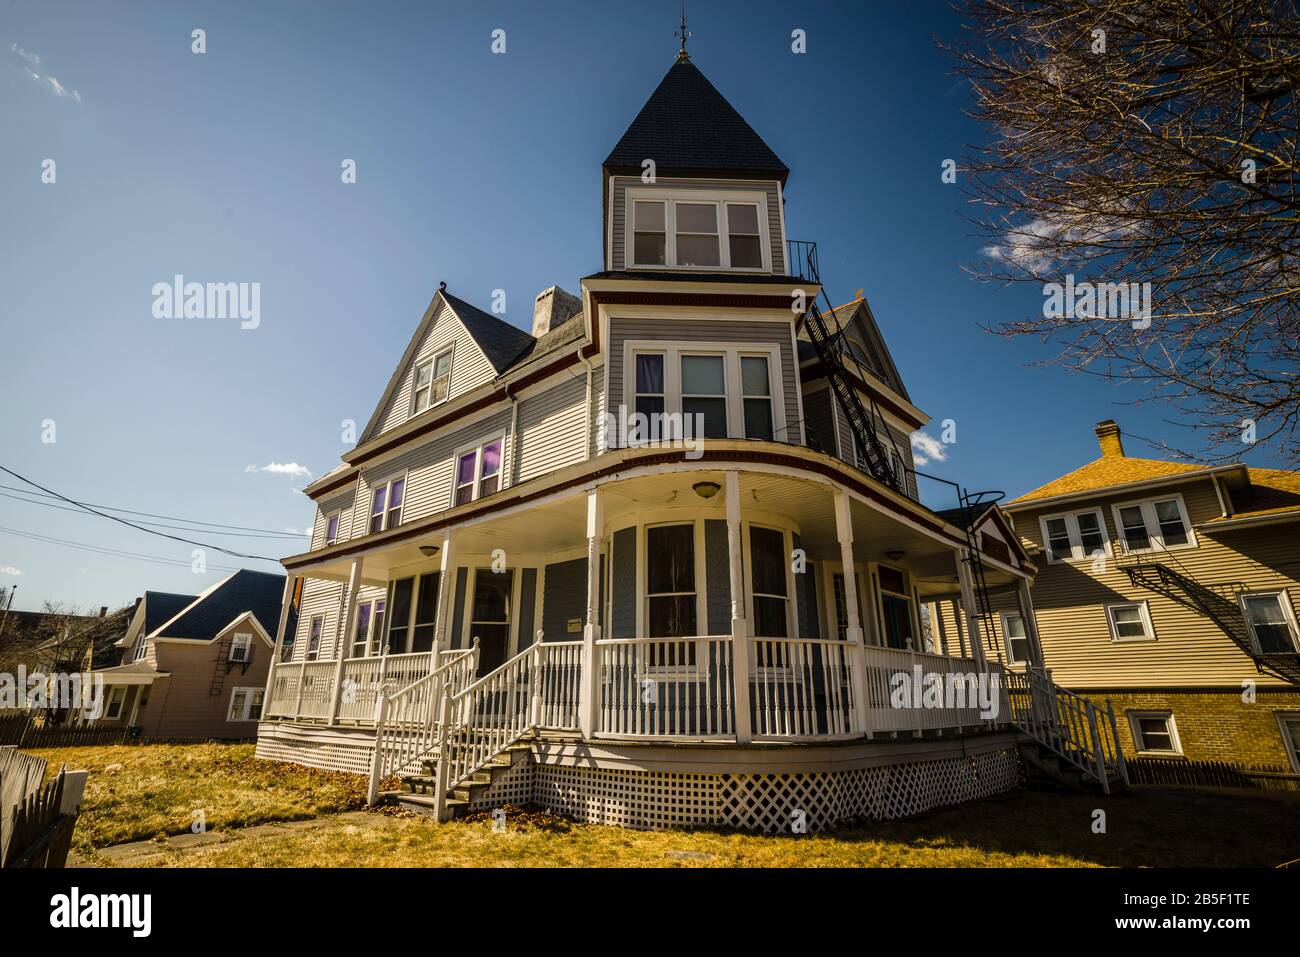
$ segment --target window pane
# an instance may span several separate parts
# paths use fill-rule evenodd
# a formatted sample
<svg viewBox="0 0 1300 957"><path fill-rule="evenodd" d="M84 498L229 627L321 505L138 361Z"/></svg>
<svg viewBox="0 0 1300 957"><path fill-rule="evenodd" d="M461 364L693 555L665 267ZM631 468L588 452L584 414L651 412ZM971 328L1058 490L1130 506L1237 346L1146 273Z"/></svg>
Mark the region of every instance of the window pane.
<svg viewBox="0 0 1300 957"><path fill-rule="evenodd" d="M759 236L739 236L731 235L729 240L730 266L737 268L760 268L762 264L761 250Z"/></svg>
<svg viewBox="0 0 1300 957"><path fill-rule="evenodd" d="M684 266L720 266L720 250L718 241L716 236L690 236L678 235L677 240L677 264Z"/></svg>
<svg viewBox="0 0 1300 957"><path fill-rule="evenodd" d="M688 415L694 415L698 414L704 416L704 428L703 433L705 438L728 438L726 403L725 398L705 399L683 399L682 408L684 413Z"/></svg>
<svg viewBox="0 0 1300 957"><path fill-rule="evenodd" d="M459 460L457 475L457 484L462 485L473 482L474 477L474 469L476 461L476 452L469 452L462 455Z"/></svg>
<svg viewBox="0 0 1300 957"><path fill-rule="evenodd" d="M1140 606L1133 605L1117 606L1111 609L1112 618L1114 622L1116 635L1123 638L1138 637L1145 637L1146 631Z"/></svg>
<svg viewBox="0 0 1300 957"><path fill-rule="evenodd" d="M1073 552L1066 522L1063 518L1054 518L1047 521L1047 526L1050 550L1055 557L1062 558L1069 558Z"/></svg>
<svg viewBox="0 0 1300 957"><path fill-rule="evenodd" d="M637 397L635 411L647 417L646 434L640 435L639 439L643 441L652 440L658 440L660 431L661 421L660 417L664 411L664 399L657 397Z"/></svg>
<svg viewBox="0 0 1300 957"><path fill-rule="evenodd" d="M432 362L425 362L417 367L416 374L415 388L417 391L427 386L432 377Z"/></svg>
<svg viewBox="0 0 1300 957"><path fill-rule="evenodd" d="M406 634L413 589L413 578L400 579L394 583L392 595L393 601L388 640L390 653L404 653L406 644Z"/></svg>
<svg viewBox="0 0 1300 957"><path fill-rule="evenodd" d="M465 504L473 500L473 483L461 486L456 489L455 501L457 505Z"/></svg>
<svg viewBox="0 0 1300 957"><path fill-rule="evenodd" d="M1290 625L1281 605L1281 595L1257 595L1245 597L1244 602L1247 616L1260 647L1260 651L1265 654L1291 652L1297 650L1292 637Z"/></svg>
<svg viewBox="0 0 1300 957"><path fill-rule="evenodd" d="M758 224L758 209L756 205L740 204L727 204L728 227L731 234L750 234L757 235L759 231Z"/></svg>
<svg viewBox="0 0 1300 957"><path fill-rule="evenodd" d="M1095 551L1104 549L1104 540L1100 528L1097 515L1093 513L1083 513L1076 516L1081 542L1085 555L1090 555Z"/></svg>
<svg viewBox="0 0 1300 957"><path fill-rule="evenodd" d="M773 431L771 403L770 399L745 399L744 404L745 434L746 438L772 440L774 436Z"/></svg>
<svg viewBox="0 0 1300 957"><path fill-rule="evenodd" d="M1147 533L1141 507L1135 506L1130 506L1120 509L1120 514L1124 537L1128 546L1133 549L1145 549L1150 547L1150 541Z"/></svg>
<svg viewBox="0 0 1300 957"><path fill-rule="evenodd" d="M696 600L694 595L687 596L650 597L648 601L649 637L688 637L696 635Z"/></svg>
<svg viewBox="0 0 1300 957"><path fill-rule="evenodd" d="M497 473L500 469L502 444L498 441L483 447L481 459L480 475L485 477Z"/></svg>
<svg viewBox="0 0 1300 957"><path fill-rule="evenodd" d="M717 207L712 204L677 203L676 208L676 229L678 233L702 233L717 234Z"/></svg>
<svg viewBox="0 0 1300 957"><path fill-rule="evenodd" d="M494 493L499 489L500 478L499 473L491 476L483 478L480 484L480 496L486 496Z"/></svg>
<svg viewBox="0 0 1300 957"><path fill-rule="evenodd" d="M1169 546L1187 544L1188 538L1176 500L1155 503L1155 509L1164 545Z"/></svg>
<svg viewBox="0 0 1300 957"><path fill-rule="evenodd" d="M437 357L436 364L436 377L440 378L448 374L450 370L453 352L449 351Z"/></svg>
<svg viewBox="0 0 1300 957"><path fill-rule="evenodd" d="M1008 652L1012 663L1019 663L1028 661L1028 642L1027 638L1011 638L1008 643Z"/></svg>
<svg viewBox="0 0 1300 957"><path fill-rule="evenodd" d="M1167 719L1161 718L1138 718L1138 724L1142 740L1142 749L1149 751L1174 751L1171 732L1169 730Z"/></svg>
<svg viewBox="0 0 1300 957"><path fill-rule="evenodd" d="M653 594L695 591L694 548L694 529L692 525L674 525L670 526L657 526L647 529L647 552L653 559L649 564L647 575L647 592Z"/></svg>
<svg viewBox="0 0 1300 957"><path fill-rule="evenodd" d="M665 263L666 249L666 242L664 233L643 233L637 232L634 237L634 263L641 264L661 265Z"/></svg>
<svg viewBox="0 0 1300 957"><path fill-rule="evenodd" d="M743 394L747 396L770 396L770 388L768 372L768 361L766 357L743 356L741 360L741 377Z"/></svg>
<svg viewBox="0 0 1300 957"><path fill-rule="evenodd" d="M725 395L725 380L723 360L722 356L696 356L688 355L681 358L682 390L683 395Z"/></svg>
<svg viewBox="0 0 1300 957"><path fill-rule="evenodd" d="M753 591L757 594L764 594L786 596L786 561L783 533L767 528L751 527L750 534Z"/></svg>
<svg viewBox="0 0 1300 957"><path fill-rule="evenodd" d="M1010 638L1017 639L1025 637L1025 629L1023 619L1018 615L1008 615L1005 620L1005 626L1007 634Z"/></svg>
<svg viewBox="0 0 1300 957"><path fill-rule="evenodd" d="M639 353L636 357L636 393L641 394L662 394L664 390L664 356L655 354L645 355Z"/></svg>
<svg viewBox="0 0 1300 957"><path fill-rule="evenodd" d="M665 205L661 202L635 202L635 227L636 231L657 232L662 233L665 229Z"/></svg>
<svg viewBox="0 0 1300 957"><path fill-rule="evenodd" d="M755 619L754 624L754 637L779 638L787 637L786 599L754 596Z"/></svg>
<svg viewBox="0 0 1300 957"><path fill-rule="evenodd" d="M377 515L385 511L385 506L387 498L387 486L383 485L374 490L372 504L372 515Z"/></svg>
<svg viewBox="0 0 1300 957"><path fill-rule="evenodd" d="M398 479L391 484L390 500L389 505L389 510L398 509L402 505L405 479Z"/></svg>
<svg viewBox="0 0 1300 957"><path fill-rule="evenodd" d="M328 544L337 541L340 516L336 514L330 517L327 523L326 542Z"/></svg>

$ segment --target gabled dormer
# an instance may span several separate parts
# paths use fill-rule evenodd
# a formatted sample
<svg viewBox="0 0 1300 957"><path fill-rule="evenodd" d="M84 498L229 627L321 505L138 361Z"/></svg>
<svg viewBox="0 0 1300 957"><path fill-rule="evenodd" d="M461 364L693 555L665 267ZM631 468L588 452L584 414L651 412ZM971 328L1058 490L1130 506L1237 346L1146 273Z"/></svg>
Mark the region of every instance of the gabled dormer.
<svg viewBox="0 0 1300 957"><path fill-rule="evenodd" d="M782 193L789 169L683 52L603 163L605 250L605 270L621 272L759 275L787 275Z"/></svg>

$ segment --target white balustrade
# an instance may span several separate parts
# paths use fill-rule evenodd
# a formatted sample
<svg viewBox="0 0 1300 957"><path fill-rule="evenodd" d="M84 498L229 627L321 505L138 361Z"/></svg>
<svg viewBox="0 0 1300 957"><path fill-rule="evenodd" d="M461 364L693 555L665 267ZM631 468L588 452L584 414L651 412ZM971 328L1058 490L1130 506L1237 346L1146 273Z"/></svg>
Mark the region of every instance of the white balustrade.
<svg viewBox="0 0 1300 957"><path fill-rule="evenodd" d="M783 739L842 738L861 733L862 729L855 727L853 678L848 656L853 646L838 640L754 638L752 642L750 690L753 735L755 739Z"/></svg>
<svg viewBox="0 0 1300 957"><path fill-rule="evenodd" d="M994 668L983 674L974 659L956 658L924 652L869 646L865 649L866 661L866 698L870 734L909 732L944 729L967 729L1011 722L1001 669Z"/></svg>
<svg viewBox="0 0 1300 957"><path fill-rule="evenodd" d="M599 669L598 732L601 736L626 738L661 737L696 739L734 737L734 695L731 636L703 636L690 638L601 639L595 644Z"/></svg>

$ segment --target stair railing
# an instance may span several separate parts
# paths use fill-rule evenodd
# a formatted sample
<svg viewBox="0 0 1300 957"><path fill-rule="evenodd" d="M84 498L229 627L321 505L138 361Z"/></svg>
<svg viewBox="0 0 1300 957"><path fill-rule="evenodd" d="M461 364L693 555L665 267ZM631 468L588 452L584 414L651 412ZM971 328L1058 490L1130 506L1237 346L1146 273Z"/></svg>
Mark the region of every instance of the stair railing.
<svg viewBox="0 0 1300 957"><path fill-rule="evenodd" d="M478 666L479 648L476 639L472 647L445 660L437 669L402 688L389 693L382 689L376 694L375 715L375 743L372 757L367 801L372 805L378 801L380 782L388 777L414 768L437 744L441 728L439 705L445 695L457 693L471 682Z"/></svg>

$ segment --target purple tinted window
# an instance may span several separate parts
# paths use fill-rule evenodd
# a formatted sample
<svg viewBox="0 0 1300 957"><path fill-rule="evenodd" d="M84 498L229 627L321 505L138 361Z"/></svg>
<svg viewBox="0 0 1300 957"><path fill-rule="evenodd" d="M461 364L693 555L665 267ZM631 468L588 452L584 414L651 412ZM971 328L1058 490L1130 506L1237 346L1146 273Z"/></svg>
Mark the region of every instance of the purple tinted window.
<svg viewBox="0 0 1300 957"><path fill-rule="evenodd" d="M461 456L458 465L458 477L457 484L460 485L472 482L474 478L474 465L476 456L474 452L470 452Z"/></svg>
<svg viewBox="0 0 1300 957"><path fill-rule="evenodd" d="M482 451L482 458L481 475L485 476L494 474L499 470L501 462L501 442L495 442L484 447Z"/></svg>
<svg viewBox="0 0 1300 957"><path fill-rule="evenodd" d="M396 509L402 506L404 486L404 479L400 479L392 483L389 507L391 509Z"/></svg>
<svg viewBox="0 0 1300 957"><path fill-rule="evenodd" d="M386 497L387 493L387 486L382 486L375 489L373 501L372 515L377 515L381 513L385 510Z"/></svg>
<svg viewBox="0 0 1300 957"><path fill-rule="evenodd" d="M339 515L334 515L329 518L327 525L326 542L331 543L336 541L338 536L339 522Z"/></svg>

